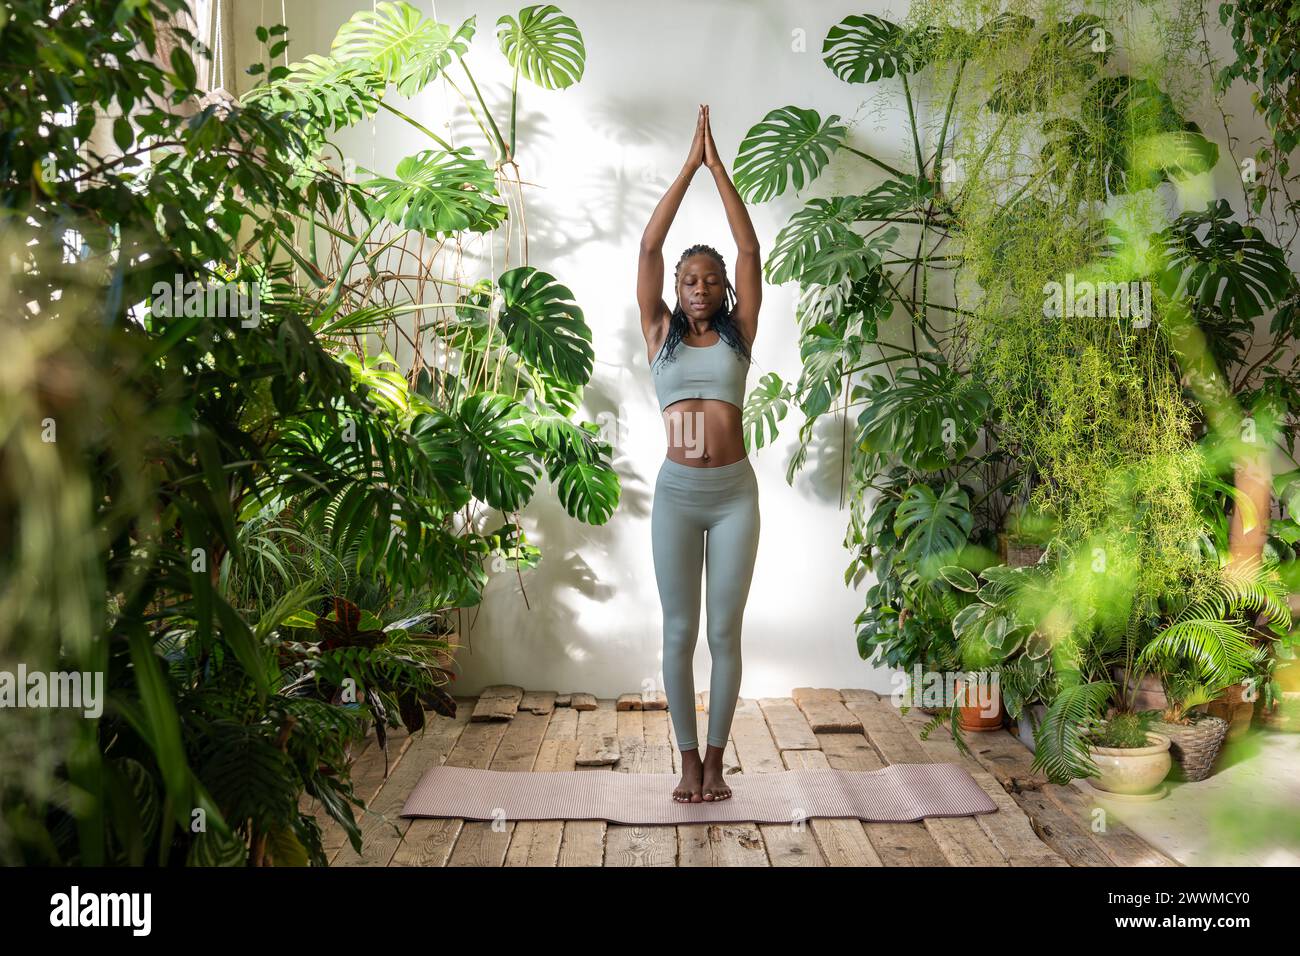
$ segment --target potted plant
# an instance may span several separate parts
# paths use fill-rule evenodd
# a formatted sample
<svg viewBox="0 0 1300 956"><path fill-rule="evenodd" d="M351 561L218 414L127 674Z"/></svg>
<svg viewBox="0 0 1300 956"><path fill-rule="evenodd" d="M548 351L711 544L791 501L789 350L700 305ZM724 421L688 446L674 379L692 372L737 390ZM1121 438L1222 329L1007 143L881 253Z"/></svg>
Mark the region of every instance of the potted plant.
<svg viewBox="0 0 1300 956"><path fill-rule="evenodd" d="M1092 786L1108 793L1131 797L1162 798L1166 792L1162 785L1171 768L1171 741L1167 736L1147 728L1152 722L1150 714L1119 712L1097 725L1087 736L1090 744L1089 755L1098 772L1088 778Z"/></svg>
<svg viewBox="0 0 1300 956"><path fill-rule="evenodd" d="M1271 623L1290 628L1290 614L1274 567L1241 571L1224 571L1219 581L1195 594L1170 595L1161 602L1166 607L1165 625L1146 645L1134 661L1137 674L1149 669L1161 677L1168 703L1156 729L1171 738L1173 756L1186 780L1197 781L1209 775L1228 731L1228 720L1199 712L1226 689L1258 673L1266 665L1267 649L1251 642L1251 619L1261 610Z"/></svg>
<svg viewBox="0 0 1300 956"><path fill-rule="evenodd" d="M1188 781L1200 781L1210 776L1228 731L1228 720L1195 710L1208 704L1218 696L1218 690L1199 681L1188 672L1168 675L1165 679L1166 691L1170 704L1153 723L1153 729L1169 738L1172 756L1179 768L1179 776Z"/></svg>
<svg viewBox="0 0 1300 956"><path fill-rule="evenodd" d="M988 703L980 702L979 683L957 679L955 683L959 725L962 730L970 732L990 732L1002 729L1005 714L998 682L993 684L995 695Z"/></svg>

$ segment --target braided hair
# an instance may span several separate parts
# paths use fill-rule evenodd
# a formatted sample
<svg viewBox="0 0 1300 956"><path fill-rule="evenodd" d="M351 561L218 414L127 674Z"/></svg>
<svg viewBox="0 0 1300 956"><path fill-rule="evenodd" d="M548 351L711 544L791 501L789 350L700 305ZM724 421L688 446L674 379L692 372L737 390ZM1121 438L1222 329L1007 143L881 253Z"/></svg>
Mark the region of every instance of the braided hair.
<svg viewBox="0 0 1300 956"><path fill-rule="evenodd" d="M682 264L693 255L704 254L714 258L722 272L725 286L724 303L711 318L711 328L735 351L748 363L753 360L743 336L734 321L734 311L737 300L736 292L728 276L724 259L717 250L706 244L697 244L689 247L682 253L676 265L674 275L674 286L676 290ZM682 341L690 326L679 298L671 314L669 332L662 351L662 361L672 361L677 344Z"/></svg>

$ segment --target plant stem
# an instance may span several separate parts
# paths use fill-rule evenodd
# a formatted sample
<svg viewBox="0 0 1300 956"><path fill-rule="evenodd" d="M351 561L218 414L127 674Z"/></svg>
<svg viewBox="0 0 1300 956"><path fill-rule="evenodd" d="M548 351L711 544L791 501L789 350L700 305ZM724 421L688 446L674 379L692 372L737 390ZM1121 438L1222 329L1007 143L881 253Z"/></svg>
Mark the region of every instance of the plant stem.
<svg viewBox="0 0 1300 956"><path fill-rule="evenodd" d="M907 177L903 172L864 152L853 147L845 145L840 147L865 159L894 176L901 179Z"/></svg>
<svg viewBox="0 0 1300 956"><path fill-rule="evenodd" d="M380 100L379 105L393 114L404 120L420 131L426 134L448 152L454 152L453 147L435 133L413 118L384 101Z"/></svg>

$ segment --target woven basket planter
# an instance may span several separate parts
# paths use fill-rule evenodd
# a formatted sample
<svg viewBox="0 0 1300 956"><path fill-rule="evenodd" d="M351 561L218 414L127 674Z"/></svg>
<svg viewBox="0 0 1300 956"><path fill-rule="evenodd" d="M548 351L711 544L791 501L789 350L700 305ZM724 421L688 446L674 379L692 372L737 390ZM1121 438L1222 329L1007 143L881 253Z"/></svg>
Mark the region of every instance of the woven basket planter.
<svg viewBox="0 0 1300 956"><path fill-rule="evenodd" d="M1000 533L998 537L999 553L1003 562L1010 567L1024 567L1036 565L1046 549L1019 539L1010 538L1004 533Z"/></svg>
<svg viewBox="0 0 1300 956"><path fill-rule="evenodd" d="M1175 773L1182 779L1193 782L1202 780L1209 776L1220 752L1229 727L1228 722L1221 718L1203 714L1194 714L1192 724L1186 726L1162 721L1154 721L1149 729L1170 738L1172 755L1177 769Z"/></svg>

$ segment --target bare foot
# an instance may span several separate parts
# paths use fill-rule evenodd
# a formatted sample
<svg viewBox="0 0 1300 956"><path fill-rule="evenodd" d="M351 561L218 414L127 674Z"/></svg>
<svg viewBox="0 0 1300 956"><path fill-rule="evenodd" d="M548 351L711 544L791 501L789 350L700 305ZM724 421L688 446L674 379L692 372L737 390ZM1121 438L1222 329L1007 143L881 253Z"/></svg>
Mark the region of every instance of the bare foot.
<svg viewBox="0 0 1300 956"><path fill-rule="evenodd" d="M723 778L722 763L723 750L710 745L703 761L703 801L718 801L730 798L732 794L731 790L725 783Z"/></svg>
<svg viewBox="0 0 1300 956"><path fill-rule="evenodd" d="M683 773L679 784L672 793L673 800L677 802L702 802L702 766L698 748L687 751L682 751Z"/></svg>

